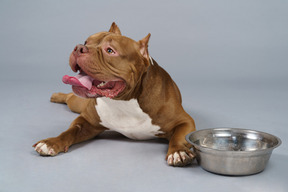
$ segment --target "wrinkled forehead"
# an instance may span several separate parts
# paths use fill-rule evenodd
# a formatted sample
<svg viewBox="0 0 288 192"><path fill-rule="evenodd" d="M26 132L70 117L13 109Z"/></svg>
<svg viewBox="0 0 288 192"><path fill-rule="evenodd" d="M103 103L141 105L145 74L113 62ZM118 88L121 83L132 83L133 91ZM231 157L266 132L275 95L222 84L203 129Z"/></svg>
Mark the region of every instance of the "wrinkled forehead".
<svg viewBox="0 0 288 192"><path fill-rule="evenodd" d="M100 33L96 33L92 35L87 38L86 43L93 44L99 44L106 36L110 34L109 32L98 32Z"/></svg>
<svg viewBox="0 0 288 192"><path fill-rule="evenodd" d="M113 44L117 46L119 45L124 46L137 46L137 42L132 39L128 38L128 37L116 34L109 32L102 32L91 35L87 40L87 43L92 44L99 44L103 42L107 42Z"/></svg>

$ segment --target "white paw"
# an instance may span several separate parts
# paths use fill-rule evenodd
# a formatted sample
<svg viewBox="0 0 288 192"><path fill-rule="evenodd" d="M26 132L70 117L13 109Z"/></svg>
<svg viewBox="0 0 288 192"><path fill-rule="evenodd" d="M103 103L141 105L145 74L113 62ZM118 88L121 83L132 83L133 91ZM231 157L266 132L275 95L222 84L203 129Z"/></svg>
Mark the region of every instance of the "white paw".
<svg viewBox="0 0 288 192"><path fill-rule="evenodd" d="M169 155L167 159L167 161L168 165L173 166L184 166L192 163L193 160L195 156L191 153L187 153L184 151L180 151Z"/></svg>
<svg viewBox="0 0 288 192"><path fill-rule="evenodd" d="M36 151L41 155L49 156L53 156L56 155L56 154L53 148L49 147L44 143L40 143L42 142L38 143L35 147L35 151Z"/></svg>

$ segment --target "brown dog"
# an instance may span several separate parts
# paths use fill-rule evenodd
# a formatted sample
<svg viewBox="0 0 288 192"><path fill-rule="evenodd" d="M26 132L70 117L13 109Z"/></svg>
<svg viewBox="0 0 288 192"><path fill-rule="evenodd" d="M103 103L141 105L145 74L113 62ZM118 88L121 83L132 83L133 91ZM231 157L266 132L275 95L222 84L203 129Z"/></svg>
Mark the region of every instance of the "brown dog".
<svg viewBox="0 0 288 192"><path fill-rule="evenodd" d="M183 166L192 162L194 156L190 149L191 146L186 142L185 137L188 133L195 130L195 125L193 120L184 110L181 104L181 96L178 88L167 72L162 69L148 54L148 43L150 34L138 42L121 35L121 33L117 25L113 23L109 31L97 33L89 37L86 41L84 45L77 45L71 54L69 63L74 72L80 72L75 77L63 76L63 82L67 84L71 84L73 91L77 96L72 93L68 94L58 93L53 94L51 98L51 102L62 103L66 103L71 110L81 114L72 123L69 129L61 134L57 137L45 139L38 142L33 146L39 154L52 156L56 155L60 152L66 152L71 145L93 138L99 134L106 130L114 130L132 139L142 140L156 138L165 138L169 140L169 148L166 158L168 165L179 166Z"/></svg>

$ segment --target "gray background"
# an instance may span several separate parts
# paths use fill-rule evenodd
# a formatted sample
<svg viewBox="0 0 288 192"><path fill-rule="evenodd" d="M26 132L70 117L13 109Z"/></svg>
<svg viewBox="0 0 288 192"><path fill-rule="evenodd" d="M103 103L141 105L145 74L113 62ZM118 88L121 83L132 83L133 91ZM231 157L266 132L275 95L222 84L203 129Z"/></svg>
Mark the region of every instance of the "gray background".
<svg viewBox="0 0 288 192"><path fill-rule="evenodd" d="M153 0L139 1L87 1L32 1L0 0L0 56L1 60L0 81L1 98L0 133L0 192L21 191L126 191L262 191L287 191L288 153L287 137L288 93L287 87L288 75L288 2L283 0L241 0L157 1ZM277 135L282 139L282 145L274 151L265 171L257 175L241 177L229 177L212 174L203 170L195 163L189 167L181 168L168 167L164 159L167 149L167 142L163 140L143 141L133 141L113 132L108 132L93 140L71 147L68 153L53 157L40 157L31 146L39 140L57 135L66 130L71 122L77 115L69 111L65 105L49 103L49 96L54 92L70 92L72 87L62 84L61 79L64 74L72 75L68 62L69 55L76 44L83 43L88 36L99 31L108 30L114 20L119 26L123 34L138 41L150 32L152 36L150 40L149 49L151 56L170 73L182 92L184 107L195 120L198 129L214 127L236 127L254 129Z"/></svg>

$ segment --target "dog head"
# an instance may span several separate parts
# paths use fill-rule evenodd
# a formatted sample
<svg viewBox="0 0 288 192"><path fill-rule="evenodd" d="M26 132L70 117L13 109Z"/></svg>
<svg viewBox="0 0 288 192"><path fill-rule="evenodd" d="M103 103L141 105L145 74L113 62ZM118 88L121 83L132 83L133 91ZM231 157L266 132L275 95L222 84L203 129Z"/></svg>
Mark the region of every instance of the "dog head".
<svg viewBox="0 0 288 192"><path fill-rule="evenodd" d="M103 97L118 98L125 97L125 95L130 95L140 81L142 76L146 71L150 64L148 49L148 42L151 34L149 34L141 40L137 42L127 37L121 35L120 28L113 22L108 32L102 32L92 35L85 41L84 45L80 44L75 47L70 56L69 63L72 70L79 73L79 74L73 77L66 75L62 78L64 83L72 85L72 88L75 94L82 97L90 98Z"/></svg>

